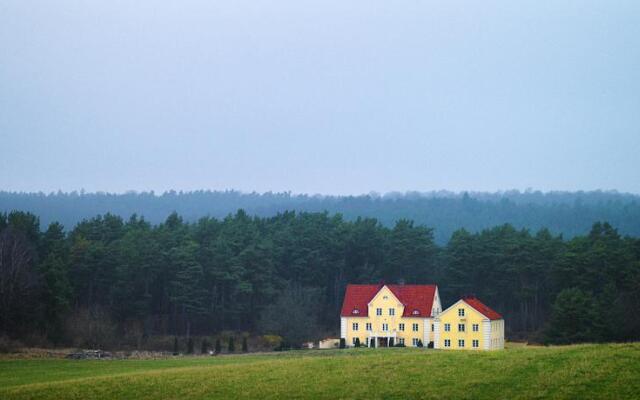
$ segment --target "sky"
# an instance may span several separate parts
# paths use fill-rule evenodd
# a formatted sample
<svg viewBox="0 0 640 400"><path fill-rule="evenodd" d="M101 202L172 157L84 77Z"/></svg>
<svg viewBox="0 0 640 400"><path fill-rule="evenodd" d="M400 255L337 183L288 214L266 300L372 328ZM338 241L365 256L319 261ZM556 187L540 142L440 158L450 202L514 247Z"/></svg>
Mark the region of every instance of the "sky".
<svg viewBox="0 0 640 400"><path fill-rule="evenodd" d="M296 193L347 194L396 191L464 190L489 191L532 188L542 190L616 190L640 194L640 2L634 1L356 1L333 0L313 1L150 1L60 1L0 0L0 191L66 191L193 190L290 191Z"/></svg>

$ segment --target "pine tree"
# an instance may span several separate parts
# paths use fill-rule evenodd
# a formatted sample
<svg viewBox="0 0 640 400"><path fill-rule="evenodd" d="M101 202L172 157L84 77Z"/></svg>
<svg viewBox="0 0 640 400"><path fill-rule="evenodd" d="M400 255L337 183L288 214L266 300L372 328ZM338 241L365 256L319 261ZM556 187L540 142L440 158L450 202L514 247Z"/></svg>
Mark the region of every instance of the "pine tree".
<svg viewBox="0 0 640 400"><path fill-rule="evenodd" d="M232 337L230 337L228 343L228 351L229 353L233 353L235 351L234 338Z"/></svg>
<svg viewBox="0 0 640 400"><path fill-rule="evenodd" d="M178 355L179 353L179 345L177 336L174 337L173 351L173 355Z"/></svg>
<svg viewBox="0 0 640 400"><path fill-rule="evenodd" d="M242 352L248 352L248 348L247 337L245 337L247 336L243 337L242 346Z"/></svg>
<svg viewBox="0 0 640 400"><path fill-rule="evenodd" d="M194 341L192 337L190 337L187 342L187 354L193 354L194 352Z"/></svg>
<svg viewBox="0 0 640 400"><path fill-rule="evenodd" d="M209 344L207 339L205 338L204 338L201 343L201 354L207 354L209 350Z"/></svg>

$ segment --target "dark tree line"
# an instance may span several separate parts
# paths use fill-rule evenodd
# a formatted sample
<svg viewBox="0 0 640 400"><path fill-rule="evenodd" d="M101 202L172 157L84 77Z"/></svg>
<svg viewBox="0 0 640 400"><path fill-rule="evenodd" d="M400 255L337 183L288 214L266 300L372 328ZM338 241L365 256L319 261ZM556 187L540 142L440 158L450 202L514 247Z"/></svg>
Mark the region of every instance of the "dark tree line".
<svg viewBox="0 0 640 400"><path fill-rule="evenodd" d="M336 333L342 297L347 283L438 283L445 308L464 294L474 293L506 317L507 337L560 343L640 339L640 322L628 313L640 308L640 239L623 237L607 223L594 223L589 234L567 240L544 229L534 233L504 225L474 233L456 230L446 246L437 246L432 229L401 219L390 228L371 218L344 219L338 214L285 212L272 217L251 217L242 210L223 219L206 217L189 224L175 213L156 226L134 215L127 220L108 214L83 221L67 233L59 223L52 223L42 231L37 216L23 212L0 213L0 334L19 339L34 334L46 337L52 344L68 344L73 337L83 337L85 344L98 346L109 338L135 335L142 341L154 335L180 336L207 335L225 331L278 334L295 344L321 334Z"/></svg>
<svg viewBox="0 0 640 400"><path fill-rule="evenodd" d="M455 231L464 228L472 233L507 223L519 229L526 228L535 231L546 228L555 234L562 234L566 238L587 234L594 221L607 221L618 228L621 233L640 237L640 196L614 192L595 191L587 192L565 192L513 191L494 193L457 193L447 192L374 194L357 196L325 196L293 195L289 193L243 193L235 191L219 191L167 192L157 195L151 192L117 194L101 193L17 193L0 191L0 212L18 209L38 215L44 225L57 220L69 229L84 219L108 212L126 218L133 214L143 215L152 224L162 223L174 210L188 222L194 222L205 216L223 218L241 208L251 215L270 217L286 211L340 213L346 220L353 221L359 217L375 218L385 226L392 227L398 219L411 219L417 224L433 227L436 244L445 245Z"/></svg>

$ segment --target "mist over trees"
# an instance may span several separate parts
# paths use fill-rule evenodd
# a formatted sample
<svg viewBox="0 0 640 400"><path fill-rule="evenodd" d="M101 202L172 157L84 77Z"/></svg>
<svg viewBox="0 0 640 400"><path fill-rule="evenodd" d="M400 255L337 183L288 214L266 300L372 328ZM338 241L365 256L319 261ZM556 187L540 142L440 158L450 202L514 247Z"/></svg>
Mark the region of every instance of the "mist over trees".
<svg viewBox="0 0 640 400"><path fill-rule="evenodd" d="M295 211L340 213L347 220L352 221L359 217L375 218L385 226L392 227L398 219L407 219L434 229L435 242L444 246L455 231L463 228L472 233L507 223L519 229L524 228L536 231L546 227L552 234L562 234L566 238L587 234L594 221L607 221L624 234L640 236L640 196L613 192L596 191L588 192L566 192L512 191L496 193L457 193L447 192L374 194L359 196L324 196L294 195L287 193L243 193L235 191L216 192L212 191L177 192L172 191L157 195L151 192L118 194L74 192L49 194L0 192L0 212L27 211L39 216L44 227L57 220L69 229L82 220L96 215L110 213L126 219L136 213L152 224L163 223L172 212L177 212L186 222L194 222L205 216L223 218L243 208L250 216L270 217L285 211Z"/></svg>
<svg viewBox="0 0 640 400"><path fill-rule="evenodd" d="M283 335L292 345L312 335L337 334L339 312L346 283L438 283L445 308L463 295L473 293L505 316L507 337L559 343L640 339L640 320L628 317L628 310L640 309L640 239L621 235L608 223L594 223L588 233L568 240L545 229L534 232L504 224L474 234L464 229L455 231L445 246L436 245L432 229L402 218L389 228L372 218L347 219L327 213L305 213L285 212L272 217L254 217L241 210L223 219L205 217L189 224L175 212L157 226L135 215L126 220L110 214L86 219L67 232L55 221L42 230L37 216L22 212L0 213L0 334L13 338L44 337L52 344L100 347L110 343L132 343L144 347L145 340L154 335L187 337L229 331Z"/></svg>

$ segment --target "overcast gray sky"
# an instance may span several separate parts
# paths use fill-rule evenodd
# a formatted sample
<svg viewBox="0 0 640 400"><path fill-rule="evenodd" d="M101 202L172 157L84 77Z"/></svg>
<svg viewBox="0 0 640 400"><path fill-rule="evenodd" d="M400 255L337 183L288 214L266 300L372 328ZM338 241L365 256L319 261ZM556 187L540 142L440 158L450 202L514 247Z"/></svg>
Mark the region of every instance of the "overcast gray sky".
<svg viewBox="0 0 640 400"><path fill-rule="evenodd" d="M89 191L228 189L336 194L414 190L490 190L535 188L543 190L610 189L640 193L640 1L628 1L282 1L56 1L0 0L0 189L34 191L85 189Z"/></svg>

